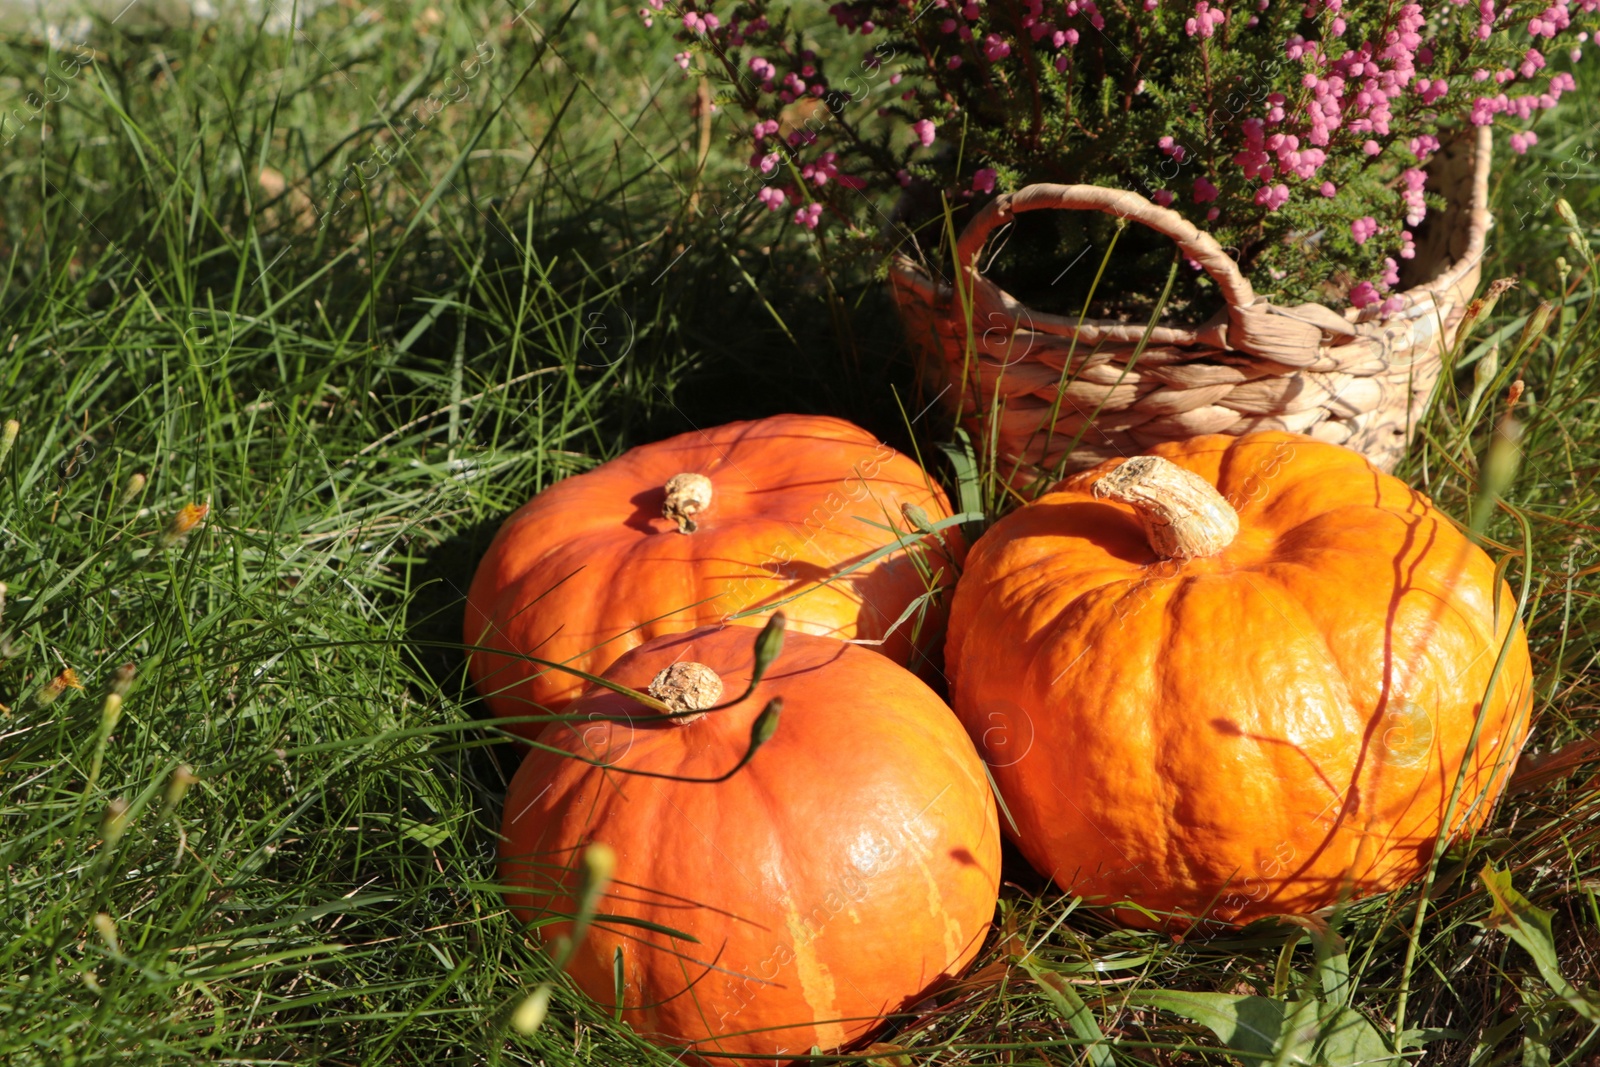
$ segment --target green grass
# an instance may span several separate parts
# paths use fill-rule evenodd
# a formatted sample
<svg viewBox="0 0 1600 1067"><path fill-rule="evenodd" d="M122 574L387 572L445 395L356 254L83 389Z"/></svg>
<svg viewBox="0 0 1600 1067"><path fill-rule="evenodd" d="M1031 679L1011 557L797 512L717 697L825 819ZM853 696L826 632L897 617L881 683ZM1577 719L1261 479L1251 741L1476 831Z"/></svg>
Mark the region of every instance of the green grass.
<svg viewBox="0 0 1600 1067"><path fill-rule="evenodd" d="M311 16L304 39L219 26L97 21L87 40L95 59L48 92L58 97L0 153L0 414L21 427L0 468L0 704L0 1063L669 1063L559 983L550 1019L530 1038L508 1030L512 1008L553 971L500 906L490 858L514 751L483 728L456 650L463 588L497 523L535 491L639 442L698 425L792 409L838 412L905 446L898 395L912 412L922 406L881 285L864 276L823 277L826 247L775 241L781 221L754 210L717 222L740 158L721 115L703 168L691 84L628 10L581 1L570 6L448 6L336 6ZM1562 191L1600 244L1596 96L1570 93L1528 157L1501 161L1491 276L1521 278L1479 330L1401 472L1464 522L1477 512L1514 588L1525 587L1539 698L1532 754L1594 735L1600 718L1599 321L1589 310L1595 282L1541 190ZM1492 909L1477 872L1491 861L1552 919L1560 971L1577 986L1600 986L1600 789L1594 759L1509 798L1486 835L1443 859L1407 975L1418 888L1356 906L1344 920L1351 1005L1387 1034L1406 988L1405 1027L1425 1032L1424 1063L1592 1063L1595 1025L1566 1003L1526 949L1484 924ZM1278 929L1191 939L1127 932L1042 886L1013 857L998 931L968 982L890 1035L920 1063L1226 1062L1209 1031L1151 1005L1156 989L1281 994L1314 973L1313 948ZM1522 458L1499 507L1481 508L1480 472L1512 378L1524 379ZM0 33L0 102L19 109L63 55L35 37ZM397 121L486 44L494 50L434 119L408 136ZM1499 333L1499 372L1470 414L1475 343ZM121 663L138 667L117 720L103 716L107 688ZM1544 299L1563 306L1546 333L1519 345L1523 320ZM85 685L46 704L35 694L69 666ZM187 536L165 536L175 514L198 502L211 511ZM354 173L341 209L320 229L330 179ZM199 778L180 798L171 786L181 765ZM945 426L918 421L925 456Z"/></svg>

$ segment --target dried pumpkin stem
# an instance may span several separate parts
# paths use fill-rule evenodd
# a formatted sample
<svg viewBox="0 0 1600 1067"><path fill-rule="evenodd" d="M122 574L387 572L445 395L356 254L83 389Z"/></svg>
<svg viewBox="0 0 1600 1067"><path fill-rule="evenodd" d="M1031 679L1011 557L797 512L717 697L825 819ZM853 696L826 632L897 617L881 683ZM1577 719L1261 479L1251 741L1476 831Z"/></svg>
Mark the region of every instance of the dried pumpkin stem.
<svg viewBox="0 0 1600 1067"><path fill-rule="evenodd" d="M685 472L674 476L666 482L662 514L676 523L680 533L693 533L698 527L692 517L708 508L712 501L712 484L710 479L702 474Z"/></svg>
<svg viewBox="0 0 1600 1067"><path fill-rule="evenodd" d="M1139 517L1153 552L1166 559L1184 559L1211 556L1225 549L1236 537L1239 527L1236 511L1214 486L1198 475L1158 456L1138 456L1122 463L1093 483L1092 495L1132 505Z"/></svg>
<svg viewBox="0 0 1600 1067"><path fill-rule="evenodd" d="M658 673L646 689L647 693L670 708L673 715L672 723L682 726L704 717L707 710L714 707L723 694L723 683L714 670L703 664L686 661L672 664Z"/></svg>

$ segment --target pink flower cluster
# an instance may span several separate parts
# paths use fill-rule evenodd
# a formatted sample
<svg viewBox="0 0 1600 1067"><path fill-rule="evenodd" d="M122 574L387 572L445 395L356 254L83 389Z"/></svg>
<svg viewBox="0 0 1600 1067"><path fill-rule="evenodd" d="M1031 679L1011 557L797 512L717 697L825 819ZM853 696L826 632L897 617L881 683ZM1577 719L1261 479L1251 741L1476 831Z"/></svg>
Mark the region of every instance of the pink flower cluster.
<svg viewBox="0 0 1600 1067"><path fill-rule="evenodd" d="M1386 257L1384 261L1384 274L1376 281L1362 281L1350 290L1349 299L1356 308L1364 308L1381 302L1378 312L1382 315L1389 315L1399 310L1404 304L1403 298L1397 294L1384 298L1381 294L1390 290L1399 283L1398 263L1391 257Z"/></svg>
<svg viewBox="0 0 1600 1067"><path fill-rule="evenodd" d="M1080 39L1079 29L1061 26L1045 17L1045 0L1023 0L1023 12L1015 25L1027 33L1032 43L1053 51L1076 46ZM985 9L980 0L931 0L932 8L952 12L938 23L940 33L953 36L962 43L975 41L974 25L985 17ZM1065 0L1060 9L1063 21L1083 17L1095 30L1104 30L1106 23L1094 0ZM989 32L978 41L984 58L992 64L1013 55L1013 42L1004 32ZM836 4L830 10L842 26L851 27L853 17L847 4ZM1065 71L1069 64L1068 56L1061 54L1052 61L1057 71ZM947 57L947 69L959 69L964 61L959 54Z"/></svg>
<svg viewBox="0 0 1600 1067"><path fill-rule="evenodd" d="M1527 123L1577 87L1572 74L1548 69L1574 42L1587 43L1600 0L1167 0L1141 0L1100 11L1097 0L830 0L829 12L842 32L808 26L800 35L783 10L799 0L634 0L646 21L664 13L689 50L675 58L685 71L723 77L752 120L746 204L758 203L805 230L872 217L849 191L869 188L890 196L927 182L954 201L988 196L1006 180L1074 180L1130 184L1246 251L1274 281L1301 267L1286 249L1301 235L1332 228L1334 240L1303 259L1344 257L1363 280L1350 295L1358 305L1394 307L1399 262L1417 256L1414 232L1429 212L1426 168L1443 149L1443 132L1471 124ZM843 72L829 35L875 37L859 71ZM1509 132L1512 152L1526 153L1539 139L1525 127Z"/></svg>
<svg viewBox="0 0 1600 1067"><path fill-rule="evenodd" d="M1216 28L1226 21L1226 14L1221 9L1213 9L1207 0L1198 0L1194 16L1187 19L1184 25L1186 36L1193 37L1209 38L1214 35Z"/></svg>

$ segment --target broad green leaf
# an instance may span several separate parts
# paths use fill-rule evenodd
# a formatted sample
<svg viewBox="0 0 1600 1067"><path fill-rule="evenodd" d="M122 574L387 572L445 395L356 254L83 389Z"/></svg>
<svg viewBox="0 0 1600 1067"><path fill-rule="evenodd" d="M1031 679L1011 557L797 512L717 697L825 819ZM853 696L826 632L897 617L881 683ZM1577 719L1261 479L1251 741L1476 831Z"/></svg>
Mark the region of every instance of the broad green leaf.
<svg viewBox="0 0 1600 1067"><path fill-rule="evenodd" d="M1600 1024L1600 997L1595 991L1576 987L1565 978L1560 971L1551 924L1553 912L1535 906L1513 888L1510 871L1497 871L1487 864L1479 875L1493 902L1491 913L1481 925L1486 929L1502 931L1531 956L1542 977L1552 990L1586 1021Z"/></svg>
<svg viewBox="0 0 1600 1067"><path fill-rule="evenodd" d="M1090 1064L1094 1067L1115 1067L1110 1046L1092 1013L1070 984L1057 975L1045 971L1029 960L1023 958L1021 965L1045 994L1054 1009L1065 1021L1077 1037L1093 1043L1086 1048Z"/></svg>
<svg viewBox="0 0 1600 1067"><path fill-rule="evenodd" d="M1390 1067L1398 1061L1370 1020L1349 1008L1333 1008L1314 1000L1286 1001L1265 997L1161 990L1131 997L1129 1001L1170 1011L1209 1028L1230 1051L1244 1059L1282 1064L1315 1064L1324 1067Z"/></svg>
<svg viewBox="0 0 1600 1067"><path fill-rule="evenodd" d="M1341 1007L1324 1017L1316 1052L1316 1061L1329 1067L1376 1067L1398 1064L1400 1060L1389 1048L1382 1035L1366 1017L1349 1007Z"/></svg>
<svg viewBox="0 0 1600 1067"><path fill-rule="evenodd" d="M1267 997L1167 990L1158 990L1131 996L1126 1003L1153 1007L1170 1012L1206 1027L1229 1049L1242 1057L1253 1060L1269 1060L1273 1058L1286 1027L1288 1003Z"/></svg>
<svg viewBox="0 0 1600 1067"><path fill-rule="evenodd" d="M1281 916L1283 920L1303 929L1313 944L1316 960L1315 973L1320 989L1321 998L1331 1009L1342 1009L1349 1005L1353 991L1346 946L1342 938L1323 920L1308 916Z"/></svg>
<svg viewBox="0 0 1600 1067"><path fill-rule="evenodd" d="M430 824L403 817L399 817L398 823L404 835L417 841L427 848L437 848L449 839L451 835L448 825Z"/></svg>

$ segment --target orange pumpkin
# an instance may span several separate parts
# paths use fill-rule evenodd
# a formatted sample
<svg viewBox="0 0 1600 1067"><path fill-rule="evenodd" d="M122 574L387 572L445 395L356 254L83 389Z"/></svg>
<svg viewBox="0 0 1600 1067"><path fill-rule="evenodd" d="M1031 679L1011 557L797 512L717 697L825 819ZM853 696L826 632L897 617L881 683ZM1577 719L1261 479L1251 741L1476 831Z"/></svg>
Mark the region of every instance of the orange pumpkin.
<svg viewBox="0 0 1600 1067"><path fill-rule="evenodd" d="M524 921L576 913L581 850L595 841L610 846L616 856L613 882L567 968L578 986L603 1005L615 1005L614 955L621 951L624 1019L650 1039L696 1051L769 1058L849 1045L879 1028L884 1015L919 999L943 977L960 972L979 950L997 901L1000 852L996 808L975 749L952 713L926 685L882 656L832 639L790 633L782 654L748 699L694 718L664 719L622 694L594 687L567 708L574 721L549 724L531 751L507 791L500 874L515 914ZM604 677L665 700L676 710L701 709L744 692L752 676L752 629L722 626L658 639L623 656ZM775 696L782 699L781 724L747 764L724 781L709 783L740 764L762 707ZM697 940L662 934L627 920L652 922ZM566 935L569 922L541 926L546 939Z"/></svg>
<svg viewBox="0 0 1600 1067"><path fill-rule="evenodd" d="M899 664L922 664L919 649L937 647L944 631L945 598L926 594L944 582L964 547L955 528L924 539L915 525L949 517L946 499L917 464L848 422L828 417L785 415L693 432L644 446L542 492L506 520L479 566L467 598L465 642L484 650L470 655L469 672L493 712L504 717L558 711L583 688L581 678L522 659L527 654L597 675L623 653L651 638L723 621L760 626L782 602L793 630L868 642ZM861 566L863 560L899 539L909 547ZM510 728L531 737L538 725Z"/></svg>
<svg viewBox="0 0 1600 1067"><path fill-rule="evenodd" d="M1036 868L1066 890L1105 903L1131 902L1183 925L1203 917L1238 923L1271 913L1303 913L1404 884L1424 870L1464 762L1468 769L1451 824L1456 833L1483 825L1526 738L1532 687L1528 652L1513 597L1490 560L1420 494L1345 449L1286 432L1203 436L1085 472L996 523L974 547L954 598L947 651L954 705L984 755L1017 827L1015 842ZM1118 916L1140 926L1162 921L1124 908Z"/></svg>

